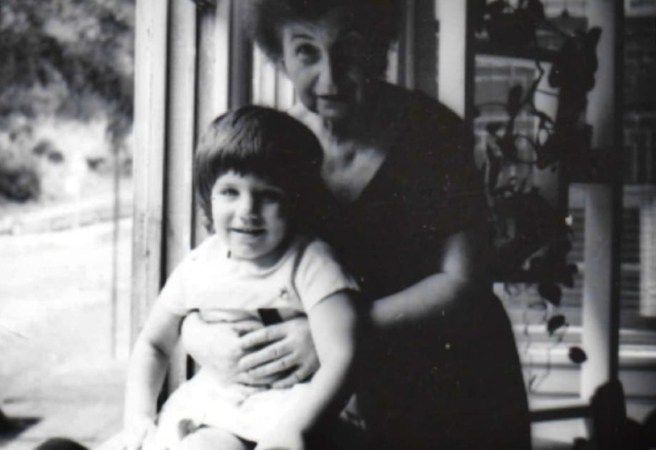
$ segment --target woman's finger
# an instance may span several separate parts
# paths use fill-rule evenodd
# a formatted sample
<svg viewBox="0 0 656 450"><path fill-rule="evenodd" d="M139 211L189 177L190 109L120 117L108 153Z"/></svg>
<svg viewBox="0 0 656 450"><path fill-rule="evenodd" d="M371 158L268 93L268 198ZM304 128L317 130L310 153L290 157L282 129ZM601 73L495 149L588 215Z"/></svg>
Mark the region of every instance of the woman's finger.
<svg viewBox="0 0 656 450"><path fill-rule="evenodd" d="M296 362L296 357L292 354L288 354L288 355L271 362L259 366L247 372L250 377L255 380L273 376L289 370L295 366Z"/></svg>
<svg viewBox="0 0 656 450"><path fill-rule="evenodd" d="M243 335L240 339L240 343L242 350L247 350L281 340L286 336L285 328L280 326L280 324L276 324L260 328Z"/></svg>
<svg viewBox="0 0 656 450"><path fill-rule="evenodd" d="M238 366L239 370L246 371L251 371L261 365L277 360L291 353L293 349L289 349L285 342L277 342L279 343L272 344L253 352L246 354L238 360Z"/></svg>
<svg viewBox="0 0 656 450"><path fill-rule="evenodd" d="M249 320L242 320L244 321L239 321L232 324L232 329L236 332L238 336L242 337L247 335L255 331L255 330L262 329L263 325L259 321ZM243 346L240 341L240 345L243 349Z"/></svg>
<svg viewBox="0 0 656 450"><path fill-rule="evenodd" d="M248 395L261 390L265 390L270 389L272 383L277 379L274 377L268 377L260 379L255 379L245 372L236 375L234 380L237 385L244 387L243 392ZM254 390L250 393L249 389Z"/></svg>
<svg viewBox="0 0 656 450"><path fill-rule="evenodd" d="M304 379L299 374L300 367L299 369L295 370L286 376L286 377L271 384L271 388L277 389L290 388Z"/></svg>
<svg viewBox="0 0 656 450"><path fill-rule="evenodd" d="M288 388L300 382L307 380L316 370L312 365L301 365L296 367L296 369L290 373L284 378L274 382L271 385L272 387L277 389L284 388Z"/></svg>

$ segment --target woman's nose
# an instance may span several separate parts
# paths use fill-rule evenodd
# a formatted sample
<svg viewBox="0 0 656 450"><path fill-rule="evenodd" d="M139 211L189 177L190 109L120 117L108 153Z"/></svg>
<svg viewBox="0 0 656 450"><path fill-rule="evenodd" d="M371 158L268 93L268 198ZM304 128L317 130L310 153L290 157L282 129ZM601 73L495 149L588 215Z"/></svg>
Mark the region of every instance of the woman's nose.
<svg viewBox="0 0 656 450"><path fill-rule="evenodd" d="M337 94L338 89L336 81L339 76L337 72L338 68L333 57L328 56L324 58L319 70L320 70L317 90L320 95L332 95Z"/></svg>

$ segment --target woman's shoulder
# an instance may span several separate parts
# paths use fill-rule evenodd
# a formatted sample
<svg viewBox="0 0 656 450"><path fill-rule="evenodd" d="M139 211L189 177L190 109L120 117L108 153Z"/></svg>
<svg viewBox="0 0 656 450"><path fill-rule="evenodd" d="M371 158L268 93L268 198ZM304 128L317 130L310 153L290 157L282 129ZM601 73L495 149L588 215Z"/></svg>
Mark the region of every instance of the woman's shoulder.
<svg viewBox="0 0 656 450"><path fill-rule="evenodd" d="M444 128L449 129L462 126L463 121L457 114L436 99L421 91L408 89L388 83L383 83L381 86L380 98L384 100L385 104L384 109L390 110L398 112L398 117L405 122L425 124L431 124L433 130L437 122L439 128Z"/></svg>
<svg viewBox="0 0 656 450"><path fill-rule="evenodd" d="M392 139L393 153L397 172L406 170L414 174L423 173L431 177L435 176L432 170L444 167L445 161L461 151L465 141L465 131L463 121L455 113L435 99L421 92L405 89L394 85L386 84L384 89L388 123L393 123L394 135Z"/></svg>
<svg viewBox="0 0 656 450"><path fill-rule="evenodd" d="M394 128L393 146L403 150L396 152L397 164L401 164L405 161L412 166L412 170L416 170L418 165L432 165L444 158L448 158L451 153L462 146L465 141L465 130L463 120L455 113L437 100L422 92L407 89L389 84L385 84L383 90L384 103L387 119L382 119L381 124L389 124L389 128Z"/></svg>

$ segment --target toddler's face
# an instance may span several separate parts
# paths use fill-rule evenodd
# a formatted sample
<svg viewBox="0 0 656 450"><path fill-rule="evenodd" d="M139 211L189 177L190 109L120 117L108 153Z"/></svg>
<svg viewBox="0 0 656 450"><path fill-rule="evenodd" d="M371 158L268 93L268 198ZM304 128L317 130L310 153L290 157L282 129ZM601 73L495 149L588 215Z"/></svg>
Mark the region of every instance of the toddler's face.
<svg viewBox="0 0 656 450"><path fill-rule="evenodd" d="M241 175L231 170L217 178L212 189L212 219L217 236L225 243L232 259L252 261L264 267L275 263L280 255L281 248L289 230L288 198L283 190L258 176L249 174Z"/></svg>

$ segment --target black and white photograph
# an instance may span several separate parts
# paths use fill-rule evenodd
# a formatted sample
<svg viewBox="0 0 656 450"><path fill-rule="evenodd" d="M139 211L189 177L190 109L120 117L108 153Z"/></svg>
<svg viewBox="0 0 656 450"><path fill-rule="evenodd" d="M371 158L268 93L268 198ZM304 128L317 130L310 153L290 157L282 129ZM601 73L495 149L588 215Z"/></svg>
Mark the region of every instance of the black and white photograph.
<svg viewBox="0 0 656 450"><path fill-rule="evenodd" d="M656 88L656 0L0 0L0 449L21 450L656 450Z"/></svg>

